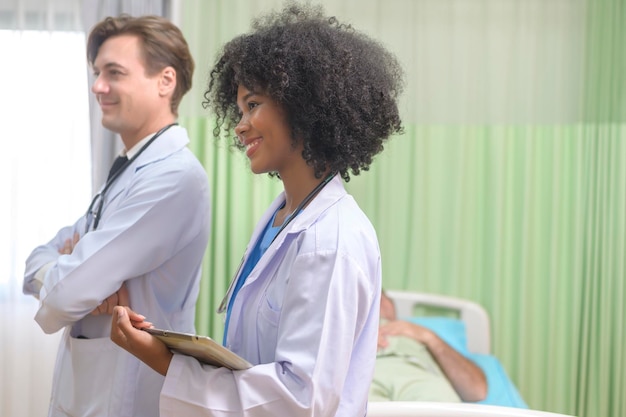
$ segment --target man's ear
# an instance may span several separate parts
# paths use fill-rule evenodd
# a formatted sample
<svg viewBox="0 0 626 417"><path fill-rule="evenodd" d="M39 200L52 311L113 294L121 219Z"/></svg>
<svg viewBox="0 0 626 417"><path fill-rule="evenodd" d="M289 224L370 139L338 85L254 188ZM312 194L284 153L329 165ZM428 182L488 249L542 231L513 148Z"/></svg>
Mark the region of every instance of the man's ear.
<svg viewBox="0 0 626 417"><path fill-rule="evenodd" d="M164 68L161 72L160 80L159 85L159 95L164 96L171 95L176 87L176 72L174 68L170 66Z"/></svg>

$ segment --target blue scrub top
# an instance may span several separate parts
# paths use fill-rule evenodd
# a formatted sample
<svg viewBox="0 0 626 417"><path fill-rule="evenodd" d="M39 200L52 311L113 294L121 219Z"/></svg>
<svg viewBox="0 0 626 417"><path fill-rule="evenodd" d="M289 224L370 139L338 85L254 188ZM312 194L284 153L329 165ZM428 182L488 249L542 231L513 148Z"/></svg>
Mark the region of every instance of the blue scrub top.
<svg viewBox="0 0 626 417"><path fill-rule="evenodd" d="M273 215L267 224L263 233L254 246L251 253L242 269L242 271L233 290L232 296L228 303L223 341L223 345L226 345L229 323L233 302L238 292L243 285L246 279L254 268L265 252L269 247L280 230L281 226L273 226L276 215L281 206Z"/></svg>

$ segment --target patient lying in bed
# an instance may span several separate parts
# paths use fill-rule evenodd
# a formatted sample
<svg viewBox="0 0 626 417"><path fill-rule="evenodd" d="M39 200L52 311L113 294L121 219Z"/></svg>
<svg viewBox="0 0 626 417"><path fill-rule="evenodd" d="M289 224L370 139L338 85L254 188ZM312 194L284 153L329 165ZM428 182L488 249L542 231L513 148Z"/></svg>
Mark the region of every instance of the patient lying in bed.
<svg viewBox="0 0 626 417"><path fill-rule="evenodd" d="M417 324L397 319L393 301L383 292L381 299L381 317L376 368L369 395L369 401L413 401L474 402L484 400L487 395L487 380L482 370L474 363L458 352L430 330Z"/></svg>

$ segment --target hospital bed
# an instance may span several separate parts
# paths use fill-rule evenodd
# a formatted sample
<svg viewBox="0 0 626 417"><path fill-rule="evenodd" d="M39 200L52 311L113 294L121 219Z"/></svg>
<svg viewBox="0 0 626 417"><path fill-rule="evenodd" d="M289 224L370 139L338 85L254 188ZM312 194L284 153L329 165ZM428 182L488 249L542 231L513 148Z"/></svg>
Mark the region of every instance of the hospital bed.
<svg viewBox="0 0 626 417"><path fill-rule="evenodd" d="M447 403L425 402L411 402L398 401L394 402L370 402L368 405L367 417L574 417L567 415L542 411L527 409L470 403Z"/></svg>
<svg viewBox="0 0 626 417"><path fill-rule="evenodd" d="M483 401L476 403L407 402L403 401L379 402L369 402L367 417L463 417L478 416L527 417L562 417L566 415L529 409L497 358L491 352L491 323L486 310L480 305L472 301L454 297L435 294L387 290L386 294L394 301L398 318L410 321L429 328L435 332L450 345L479 365L486 375L488 383L488 397Z"/></svg>

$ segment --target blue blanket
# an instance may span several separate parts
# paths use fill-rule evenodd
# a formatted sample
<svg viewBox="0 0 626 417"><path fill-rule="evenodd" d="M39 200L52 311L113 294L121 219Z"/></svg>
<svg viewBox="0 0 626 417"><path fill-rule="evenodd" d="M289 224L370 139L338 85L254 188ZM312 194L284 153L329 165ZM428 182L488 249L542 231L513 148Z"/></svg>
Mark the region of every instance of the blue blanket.
<svg viewBox="0 0 626 417"><path fill-rule="evenodd" d="M461 320L441 317L416 317L406 319L406 320L426 327L433 331L443 340L462 354L476 363L482 369L486 376L488 384L488 394L485 400L478 402L478 404L482 404L522 408L528 408L516 387L513 383L497 358L493 355L479 354L468 352L465 325Z"/></svg>

